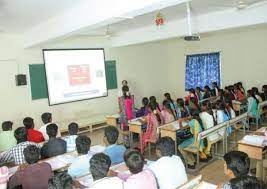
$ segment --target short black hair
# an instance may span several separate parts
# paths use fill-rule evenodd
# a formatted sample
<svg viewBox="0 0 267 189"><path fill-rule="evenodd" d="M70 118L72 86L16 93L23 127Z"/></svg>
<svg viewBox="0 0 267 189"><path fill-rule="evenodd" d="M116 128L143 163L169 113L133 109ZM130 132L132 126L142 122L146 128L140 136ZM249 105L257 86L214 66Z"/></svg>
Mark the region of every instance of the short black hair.
<svg viewBox="0 0 267 189"><path fill-rule="evenodd" d="M14 135L16 139L18 144L22 142L26 142L27 140L27 129L24 127L20 127L15 130Z"/></svg>
<svg viewBox="0 0 267 189"><path fill-rule="evenodd" d="M124 160L131 173L136 174L142 171L144 166L144 158L142 154L137 150L133 149L128 149L124 154Z"/></svg>
<svg viewBox="0 0 267 189"><path fill-rule="evenodd" d="M72 122L72 124L71 122L68 126L68 130L70 135L77 135L78 131L79 131L79 127L77 123Z"/></svg>
<svg viewBox="0 0 267 189"><path fill-rule="evenodd" d="M49 180L48 185L48 189L72 189L73 187L73 181L71 176L65 171L66 172L61 172L56 174L51 178Z"/></svg>
<svg viewBox="0 0 267 189"><path fill-rule="evenodd" d="M260 181L255 177L251 176L242 176L244 177L234 178L230 180L231 189L265 189L264 183Z"/></svg>
<svg viewBox="0 0 267 189"><path fill-rule="evenodd" d="M2 129L3 131L7 131L12 130L13 122L9 121L4 121L2 124Z"/></svg>
<svg viewBox="0 0 267 189"><path fill-rule="evenodd" d="M162 137L158 139L156 143L156 149L159 150L162 156L171 156L175 154L175 143L172 138L168 137Z"/></svg>
<svg viewBox="0 0 267 189"><path fill-rule="evenodd" d="M23 125L28 129L34 128L34 122L33 118L29 117L27 117L23 119Z"/></svg>
<svg viewBox="0 0 267 189"><path fill-rule="evenodd" d="M80 135L82 136L78 136L75 141L76 143L76 147L78 154L87 154L90 149L91 141L92 140L88 137L84 135Z"/></svg>
<svg viewBox="0 0 267 189"><path fill-rule="evenodd" d="M46 129L47 135L50 137L48 138L55 137L56 137L58 132L58 126L56 124L52 123L48 125L47 125Z"/></svg>
<svg viewBox="0 0 267 189"><path fill-rule="evenodd" d="M31 145L27 146L23 151L23 155L24 153L25 160L28 164L32 164L37 163L40 157L40 149L34 145Z"/></svg>
<svg viewBox="0 0 267 189"><path fill-rule="evenodd" d="M113 126L109 126L104 129L104 134L107 139L108 143L111 144L115 144L118 138L119 134L119 132L117 128Z"/></svg>
<svg viewBox="0 0 267 189"><path fill-rule="evenodd" d="M226 153L224 156L224 160L226 163L228 169L232 171L235 177L239 177L248 175L250 166L250 160L247 154L243 152L239 151L233 151Z"/></svg>
<svg viewBox="0 0 267 189"><path fill-rule="evenodd" d="M44 124L50 123L52 118L52 114L48 112L44 113L41 115L41 118Z"/></svg>
<svg viewBox="0 0 267 189"><path fill-rule="evenodd" d="M98 153L94 155L93 155L91 159L90 160L90 169L92 176L94 180L98 180L103 178L107 176L109 169L111 165L111 162L110 157L103 153Z"/></svg>

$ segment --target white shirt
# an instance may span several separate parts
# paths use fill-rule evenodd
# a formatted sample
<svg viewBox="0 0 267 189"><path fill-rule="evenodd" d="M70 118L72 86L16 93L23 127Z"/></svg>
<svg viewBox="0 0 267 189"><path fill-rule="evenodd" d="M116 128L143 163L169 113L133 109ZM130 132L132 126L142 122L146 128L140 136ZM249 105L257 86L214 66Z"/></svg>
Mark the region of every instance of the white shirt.
<svg viewBox="0 0 267 189"><path fill-rule="evenodd" d="M166 156L162 157L155 162L150 165L148 169L151 169L155 176L157 180L160 189L174 189L180 186L188 181L188 180L185 168L182 161L179 156L174 155L170 157Z"/></svg>
<svg viewBox="0 0 267 189"><path fill-rule="evenodd" d="M104 178L93 182L93 183L90 188L91 189L123 189L123 182L120 178L116 177L106 177Z"/></svg>
<svg viewBox="0 0 267 189"><path fill-rule="evenodd" d="M46 132L46 127L50 124L52 123L48 123L44 125L38 130L43 134L43 136L46 142L47 141L49 140L49 137ZM61 134L59 130L59 125L58 127L58 132L56 137L58 138L61 137Z"/></svg>
<svg viewBox="0 0 267 189"><path fill-rule="evenodd" d="M122 89L119 89L118 92L118 97L122 97L123 95ZM129 91L130 95L134 95L133 92L129 86Z"/></svg>
<svg viewBox="0 0 267 189"><path fill-rule="evenodd" d="M67 136L64 140L66 141L67 147L67 152L71 152L76 150L76 138L79 136L75 135L71 135Z"/></svg>
<svg viewBox="0 0 267 189"><path fill-rule="evenodd" d="M210 129L208 128L214 127L214 123L213 116L206 112L202 112L201 114L200 112L200 117L203 123L203 125L205 129ZM219 138L219 135L217 134L215 134L207 137L209 141L213 141Z"/></svg>

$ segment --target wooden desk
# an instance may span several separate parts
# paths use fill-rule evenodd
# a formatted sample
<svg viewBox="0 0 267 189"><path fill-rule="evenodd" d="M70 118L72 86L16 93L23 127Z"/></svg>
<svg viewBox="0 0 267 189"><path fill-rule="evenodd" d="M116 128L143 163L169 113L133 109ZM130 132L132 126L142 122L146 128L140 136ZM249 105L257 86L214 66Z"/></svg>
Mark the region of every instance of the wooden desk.
<svg viewBox="0 0 267 189"><path fill-rule="evenodd" d="M109 125L117 127L118 125L120 115L119 114L116 114L112 115L106 116L106 123Z"/></svg>
<svg viewBox="0 0 267 189"><path fill-rule="evenodd" d="M183 127L180 126L180 124L181 120L177 120L175 121L159 127L161 137L163 137L167 136L173 139L175 143L175 153L177 156L177 132L178 130L188 128L187 126Z"/></svg>
<svg viewBox="0 0 267 189"><path fill-rule="evenodd" d="M254 132L253 133L253 134L260 135L265 135L265 131L267 131L267 127L261 127L261 128L257 130Z"/></svg>
<svg viewBox="0 0 267 189"><path fill-rule="evenodd" d="M261 164L262 164L265 157L266 151L267 153L266 146L259 146L251 144L246 143L242 140L238 142L238 151L240 151L244 152L248 154L249 158L254 159L261 162ZM260 171L261 173L262 176L263 174L263 166L262 166Z"/></svg>
<svg viewBox="0 0 267 189"><path fill-rule="evenodd" d="M136 119L132 120L131 119L128 123L130 135L130 147L133 147L133 133L135 133L139 134L139 140L141 149L141 153L143 153L142 138L143 133L142 128L142 124L143 126L145 122L146 124L146 121L144 117L143 117ZM142 122L138 120L141 119L142 121Z"/></svg>

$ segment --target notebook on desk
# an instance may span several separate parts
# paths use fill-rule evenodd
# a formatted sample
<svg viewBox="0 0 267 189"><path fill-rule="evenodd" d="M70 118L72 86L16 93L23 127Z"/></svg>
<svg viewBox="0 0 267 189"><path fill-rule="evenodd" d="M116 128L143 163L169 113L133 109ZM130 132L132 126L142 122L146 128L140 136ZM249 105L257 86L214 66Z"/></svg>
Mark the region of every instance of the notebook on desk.
<svg viewBox="0 0 267 189"><path fill-rule="evenodd" d="M267 141L265 136L253 135L247 135L243 138L242 142L245 142L243 143L259 146L265 146L267 145Z"/></svg>

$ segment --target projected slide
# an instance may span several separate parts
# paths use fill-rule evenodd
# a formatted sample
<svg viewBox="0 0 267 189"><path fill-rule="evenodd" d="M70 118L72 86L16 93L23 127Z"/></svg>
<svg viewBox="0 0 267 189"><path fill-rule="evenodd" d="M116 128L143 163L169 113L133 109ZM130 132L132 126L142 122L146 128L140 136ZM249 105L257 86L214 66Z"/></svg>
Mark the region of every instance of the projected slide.
<svg viewBox="0 0 267 189"><path fill-rule="evenodd" d="M104 49L68 49L64 50L56 49L44 49L43 52L45 64L46 73L49 96L49 101L50 105L70 102L98 97L107 96L106 76L105 72L105 68Z"/></svg>

